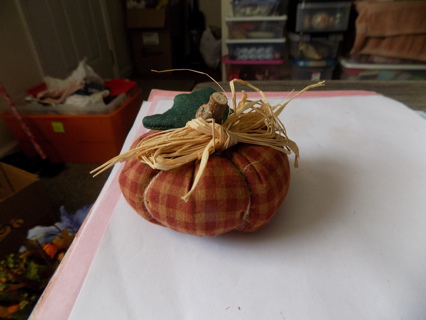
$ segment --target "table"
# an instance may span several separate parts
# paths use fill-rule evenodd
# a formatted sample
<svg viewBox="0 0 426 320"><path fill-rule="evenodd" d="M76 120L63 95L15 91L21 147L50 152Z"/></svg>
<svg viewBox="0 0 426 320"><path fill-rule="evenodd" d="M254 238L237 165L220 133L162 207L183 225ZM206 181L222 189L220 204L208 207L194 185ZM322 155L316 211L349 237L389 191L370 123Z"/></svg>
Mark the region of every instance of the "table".
<svg viewBox="0 0 426 320"><path fill-rule="evenodd" d="M316 89L294 100L286 108L282 119L291 138L297 142L301 150L300 169L292 169L292 182L289 193L276 217L267 227L253 234L232 233L214 238L197 238L152 225L139 218L128 206L120 194L117 178L122 166L116 166L65 258L32 315L31 319L218 319L401 319L422 319L426 313L424 298L426 294L426 262L425 247L426 205L423 199L426 188L426 124L421 117L401 103L370 91L321 91ZM140 124L141 116L162 112L171 106L171 99L178 93L153 90L148 103L144 103L123 148L128 148L134 138L144 131ZM277 88L278 92L267 92L268 99L275 104L289 96ZM291 89L301 90L305 86L290 82ZM249 97L256 99L257 93L250 93Z"/></svg>

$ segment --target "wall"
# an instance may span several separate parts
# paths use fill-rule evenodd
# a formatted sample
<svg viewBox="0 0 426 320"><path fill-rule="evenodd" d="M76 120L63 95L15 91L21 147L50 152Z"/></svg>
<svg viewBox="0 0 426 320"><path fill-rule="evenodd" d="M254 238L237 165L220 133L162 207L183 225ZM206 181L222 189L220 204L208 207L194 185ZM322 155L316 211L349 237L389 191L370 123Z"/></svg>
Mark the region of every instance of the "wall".
<svg viewBox="0 0 426 320"><path fill-rule="evenodd" d="M117 66L118 76L122 78L126 78L132 74L133 70L133 65L131 53L130 44L126 27L125 14L126 7L124 1L120 0L104 0L107 8L107 15L110 25L109 31L111 35L112 45L115 50L115 62Z"/></svg>
<svg viewBox="0 0 426 320"><path fill-rule="evenodd" d="M15 0L1 0L0 6L0 80L3 85L9 92L13 99L17 99L21 97L21 93L30 87L42 81L42 73L39 67L38 61L36 56L33 52L33 47L25 25L22 20L20 11Z"/></svg>
<svg viewBox="0 0 426 320"><path fill-rule="evenodd" d="M42 77L37 58L33 53L33 47L19 9L15 0L0 0L0 81L9 94L15 102L23 98L22 93L28 88L41 81ZM0 157L16 144L4 122L0 118ZM1 97L0 102L0 112L8 109L5 101Z"/></svg>
<svg viewBox="0 0 426 320"><path fill-rule="evenodd" d="M200 0L199 3L200 10L204 13L206 20L206 26L210 26L221 27L221 2L216 0L212 1L213 0Z"/></svg>

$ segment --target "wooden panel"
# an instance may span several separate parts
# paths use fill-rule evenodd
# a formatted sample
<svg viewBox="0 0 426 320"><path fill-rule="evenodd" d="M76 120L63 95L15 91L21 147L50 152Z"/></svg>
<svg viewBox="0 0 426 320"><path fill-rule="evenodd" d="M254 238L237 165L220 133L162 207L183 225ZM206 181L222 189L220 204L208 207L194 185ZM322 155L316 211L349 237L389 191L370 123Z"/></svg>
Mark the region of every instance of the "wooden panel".
<svg viewBox="0 0 426 320"><path fill-rule="evenodd" d="M88 63L102 78L110 78L114 77L113 67L104 19L101 8L101 0L92 1L88 0L76 0L72 1L60 0L21 0L22 7L42 65L44 75L63 78L69 75L77 66L80 60L87 58Z"/></svg>

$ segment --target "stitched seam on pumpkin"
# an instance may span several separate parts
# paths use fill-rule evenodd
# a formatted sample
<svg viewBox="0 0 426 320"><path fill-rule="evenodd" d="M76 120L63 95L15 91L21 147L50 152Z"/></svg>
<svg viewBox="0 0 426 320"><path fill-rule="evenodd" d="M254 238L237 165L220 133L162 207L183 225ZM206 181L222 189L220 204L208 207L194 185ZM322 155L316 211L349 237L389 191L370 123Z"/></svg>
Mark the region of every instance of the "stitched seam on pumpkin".
<svg viewBox="0 0 426 320"><path fill-rule="evenodd" d="M249 223L247 224L254 225L248 220L247 219L250 214L252 193L251 191L245 176L244 175L227 154L227 158L232 165L235 169L242 177L246 187L249 193L249 199L246 211L245 212L242 219L244 222L236 227L236 229L238 229L243 226L244 223ZM234 150L233 151L233 152L238 153L242 157L248 161L244 156Z"/></svg>
<svg viewBox="0 0 426 320"><path fill-rule="evenodd" d="M242 170L245 171L251 167L252 167L254 172L257 176L260 182L261 181L263 183L262 177L261 176L256 169L256 168L251 164L261 162L261 160L255 161L251 161L248 159L241 153L237 151L233 151L238 154L249 163L249 164L245 166Z"/></svg>
<svg viewBox="0 0 426 320"><path fill-rule="evenodd" d="M155 218L153 216L151 212L148 207L146 197L148 190L150 186L153 182L159 175L162 171L159 170L149 181L144 191L143 196L144 205L151 218L158 222L162 225L163 225L162 223Z"/></svg>

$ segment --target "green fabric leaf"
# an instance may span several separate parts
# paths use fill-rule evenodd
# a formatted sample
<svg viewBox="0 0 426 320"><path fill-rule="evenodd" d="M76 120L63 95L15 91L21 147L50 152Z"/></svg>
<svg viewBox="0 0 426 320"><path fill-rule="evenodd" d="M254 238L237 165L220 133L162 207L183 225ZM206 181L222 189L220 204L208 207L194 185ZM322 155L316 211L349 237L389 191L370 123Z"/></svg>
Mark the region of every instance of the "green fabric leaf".
<svg viewBox="0 0 426 320"><path fill-rule="evenodd" d="M185 126L187 122L195 118L195 115L200 106L209 102L210 95L217 91L210 87L204 87L198 91L187 94L180 94L175 97L172 108L162 114L158 114L144 117L143 122L144 127L148 129L159 130L166 130L170 129L181 128ZM229 110L227 107L224 113L224 118L226 119Z"/></svg>

